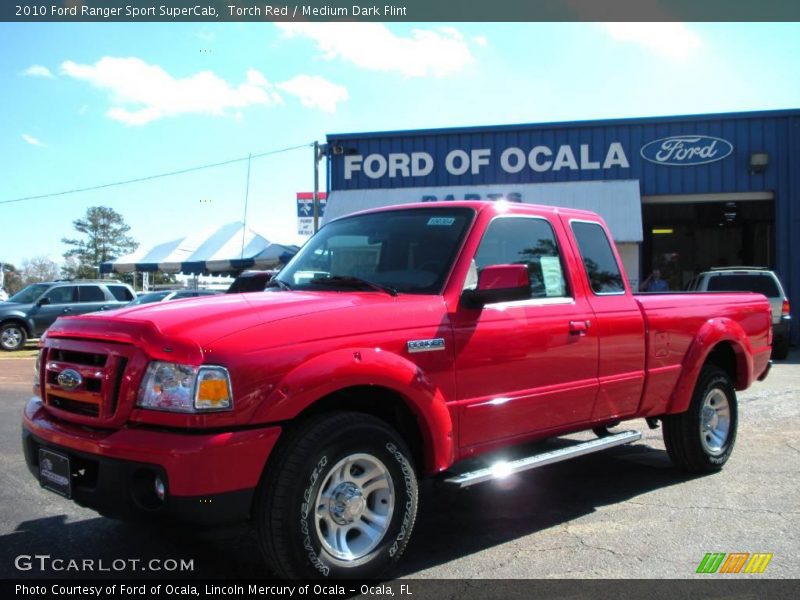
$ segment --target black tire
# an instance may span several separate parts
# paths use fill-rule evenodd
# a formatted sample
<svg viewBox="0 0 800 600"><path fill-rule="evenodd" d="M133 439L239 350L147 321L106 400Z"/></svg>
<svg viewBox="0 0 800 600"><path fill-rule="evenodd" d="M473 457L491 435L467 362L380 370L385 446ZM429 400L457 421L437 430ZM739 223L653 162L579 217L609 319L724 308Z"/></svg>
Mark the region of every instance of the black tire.
<svg viewBox="0 0 800 600"><path fill-rule="evenodd" d="M788 335L775 338L773 344L771 358L778 360L785 360L788 356L790 347Z"/></svg>
<svg viewBox="0 0 800 600"><path fill-rule="evenodd" d="M610 423L603 426L593 428L592 431L598 438L602 438L607 437L614 433L609 430L619 425L621 423L617 420L616 422Z"/></svg>
<svg viewBox="0 0 800 600"><path fill-rule="evenodd" d="M16 351L24 348L27 340L27 333L24 326L15 322L0 325L0 349L7 351Z"/></svg>
<svg viewBox="0 0 800 600"><path fill-rule="evenodd" d="M398 561L408 542L415 522L418 498L418 488L410 453L403 439L383 421L368 415L350 412L334 412L318 415L288 434L271 457L259 488L253 509L260 546L267 562L283 578L316 578L320 577L357 579L378 577ZM378 474L361 483L358 478L365 473ZM379 488L362 495L372 481ZM350 552L348 556L334 554L341 547ZM382 511L384 525L375 518Z"/></svg>
<svg viewBox="0 0 800 600"><path fill-rule="evenodd" d="M738 421L737 401L734 386L728 374L717 366L705 365L701 371L688 410L683 413L663 417L663 436L667 451L673 462L679 467L687 471L698 473L708 473L720 470L730 457L735 444ZM706 409L707 416L704 424L704 405ZM720 433L724 430L727 419L727 429L724 434ZM725 415L725 405L727 405L727 417Z"/></svg>

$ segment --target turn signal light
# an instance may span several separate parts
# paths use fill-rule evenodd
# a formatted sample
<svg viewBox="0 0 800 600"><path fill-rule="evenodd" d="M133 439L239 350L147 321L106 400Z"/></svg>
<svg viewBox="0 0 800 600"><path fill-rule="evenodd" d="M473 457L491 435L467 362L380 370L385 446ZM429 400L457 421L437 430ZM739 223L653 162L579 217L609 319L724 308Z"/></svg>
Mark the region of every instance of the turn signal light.
<svg viewBox="0 0 800 600"><path fill-rule="evenodd" d="M790 305L789 301L785 299L782 304L782 310L781 312L782 316L786 316L790 314Z"/></svg>

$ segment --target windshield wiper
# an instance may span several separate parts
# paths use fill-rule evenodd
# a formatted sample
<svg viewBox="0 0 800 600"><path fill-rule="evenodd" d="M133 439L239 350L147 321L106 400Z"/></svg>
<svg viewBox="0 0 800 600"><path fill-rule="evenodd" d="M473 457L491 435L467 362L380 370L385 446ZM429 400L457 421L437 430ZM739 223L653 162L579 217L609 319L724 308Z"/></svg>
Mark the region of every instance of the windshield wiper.
<svg viewBox="0 0 800 600"><path fill-rule="evenodd" d="M271 279L264 288L272 288L276 287L287 291L291 291L292 287L287 283L279 279Z"/></svg>
<svg viewBox="0 0 800 600"><path fill-rule="evenodd" d="M310 280L309 283L319 285L325 285L362 288L366 287L378 291L382 291L393 296L398 296L398 290L393 287L375 283L358 277L333 275L325 277L316 277Z"/></svg>

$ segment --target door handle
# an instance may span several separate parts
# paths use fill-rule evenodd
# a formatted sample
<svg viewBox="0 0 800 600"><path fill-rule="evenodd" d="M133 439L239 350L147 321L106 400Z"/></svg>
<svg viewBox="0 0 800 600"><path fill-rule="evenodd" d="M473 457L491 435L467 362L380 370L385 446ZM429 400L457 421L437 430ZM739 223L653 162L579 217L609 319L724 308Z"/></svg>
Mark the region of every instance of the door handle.
<svg viewBox="0 0 800 600"><path fill-rule="evenodd" d="M62 313L68 313L72 312L71 308L64 308L62 311Z"/></svg>
<svg viewBox="0 0 800 600"><path fill-rule="evenodd" d="M591 325L591 321L587 320L583 321L569 321L569 330L571 334L581 335L585 335Z"/></svg>

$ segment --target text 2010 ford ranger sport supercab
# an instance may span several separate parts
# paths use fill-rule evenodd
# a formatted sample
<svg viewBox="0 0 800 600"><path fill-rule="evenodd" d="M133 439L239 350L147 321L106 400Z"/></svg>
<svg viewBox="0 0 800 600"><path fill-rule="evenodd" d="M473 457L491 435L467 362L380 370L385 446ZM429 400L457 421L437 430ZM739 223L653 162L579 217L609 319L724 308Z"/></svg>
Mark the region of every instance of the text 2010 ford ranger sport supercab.
<svg viewBox="0 0 800 600"><path fill-rule="evenodd" d="M24 411L23 442L29 468L45 487L112 517L168 516L203 521L253 519L266 560L280 576L368 577L378 575L398 560L410 538L417 512L417 478L436 476L455 486L464 486L639 439L639 431L609 432L606 425L638 417L662 421L667 452L679 467L699 472L719 470L732 453L737 427L736 392L768 375L771 335L769 303L761 294L733 293L632 295L604 222L593 213L511 203L447 202L378 209L339 219L321 229L263 292L186 300L58 320L42 340L33 396ZM477 457L500 456L513 445L592 428L599 438L546 453L475 467Z"/></svg>

